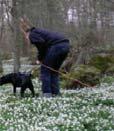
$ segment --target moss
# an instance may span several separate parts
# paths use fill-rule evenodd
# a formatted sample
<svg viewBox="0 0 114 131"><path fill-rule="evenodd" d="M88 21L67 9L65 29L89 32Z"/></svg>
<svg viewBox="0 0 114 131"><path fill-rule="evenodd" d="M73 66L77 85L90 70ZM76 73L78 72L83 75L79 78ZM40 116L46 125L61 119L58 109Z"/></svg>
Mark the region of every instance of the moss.
<svg viewBox="0 0 114 131"><path fill-rule="evenodd" d="M95 56L90 60L89 65L93 66L99 69L100 70L102 70L100 71L104 73L107 69L108 69L112 62L111 58L109 57L111 56L101 56L97 55L99 56Z"/></svg>
<svg viewBox="0 0 114 131"><path fill-rule="evenodd" d="M105 73L108 75L114 75L114 64L110 65L108 69L107 69Z"/></svg>
<svg viewBox="0 0 114 131"><path fill-rule="evenodd" d="M110 58L112 64L113 63L114 65L114 56L112 55L107 56Z"/></svg>

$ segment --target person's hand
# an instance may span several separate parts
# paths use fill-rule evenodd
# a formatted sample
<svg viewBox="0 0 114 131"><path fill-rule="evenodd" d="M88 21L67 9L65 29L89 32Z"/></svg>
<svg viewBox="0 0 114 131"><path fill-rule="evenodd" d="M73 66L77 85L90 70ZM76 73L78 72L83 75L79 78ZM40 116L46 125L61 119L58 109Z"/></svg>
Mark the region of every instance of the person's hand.
<svg viewBox="0 0 114 131"><path fill-rule="evenodd" d="M36 60L36 64L39 65L40 63L40 61L38 60Z"/></svg>

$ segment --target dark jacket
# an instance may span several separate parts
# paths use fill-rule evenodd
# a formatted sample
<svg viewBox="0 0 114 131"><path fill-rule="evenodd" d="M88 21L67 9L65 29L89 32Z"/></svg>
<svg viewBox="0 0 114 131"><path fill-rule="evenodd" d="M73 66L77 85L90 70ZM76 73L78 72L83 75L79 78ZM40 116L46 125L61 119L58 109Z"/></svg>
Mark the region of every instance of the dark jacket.
<svg viewBox="0 0 114 131"><path fill-rule="evenodd" d="M51 46L62 42L66 42L69 43L69 40L64 37L65 36L57 32L51 32L47 30L37 28L33 28L30 30L30 34L29 36L30 42L36 46L38 50L38 58L41 62L43 60L46 54L47 49Z"/></svg>

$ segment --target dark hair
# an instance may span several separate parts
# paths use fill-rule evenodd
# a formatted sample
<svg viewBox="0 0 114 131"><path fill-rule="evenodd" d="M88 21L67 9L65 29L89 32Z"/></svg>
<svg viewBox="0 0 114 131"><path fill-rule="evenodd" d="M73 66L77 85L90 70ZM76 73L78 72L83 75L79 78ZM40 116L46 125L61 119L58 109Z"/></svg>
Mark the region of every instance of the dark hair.
<svg viewBox="0 0 114 131"><path fill-rule="evenodd" d="M31 29L27 29L25 32L27 33L31 31Z"/></svg>
<svg viewBox="0 0 114 131"><path fill-rule="evenodd" d="M27 33L33 30L34 29L36 28L34 27L27 29L26 32Z"/></svg>

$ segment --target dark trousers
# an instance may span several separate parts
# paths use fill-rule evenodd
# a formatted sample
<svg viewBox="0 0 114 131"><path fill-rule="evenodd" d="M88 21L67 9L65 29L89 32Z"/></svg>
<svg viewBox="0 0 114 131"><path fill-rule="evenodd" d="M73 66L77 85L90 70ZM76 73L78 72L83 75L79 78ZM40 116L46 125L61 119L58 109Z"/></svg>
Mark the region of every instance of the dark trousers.
<svg viewBox="0 0 114 131"><path fill-rule="evenodd" d="M46 56L43 62L43 64L49 67L53 68L53 69L58 71L63 62L67 56L67 55L69 51L69 43L61 43L59 44L58 44L51 46L48 50L46 54ZM54 94L56 95L60 93L59 84L59 75L58 73L51 70L42 65L41 68L41 72L42 88L42 92L45 93L49 93Z"/></svg>

